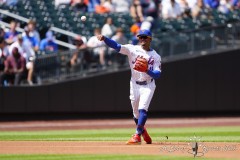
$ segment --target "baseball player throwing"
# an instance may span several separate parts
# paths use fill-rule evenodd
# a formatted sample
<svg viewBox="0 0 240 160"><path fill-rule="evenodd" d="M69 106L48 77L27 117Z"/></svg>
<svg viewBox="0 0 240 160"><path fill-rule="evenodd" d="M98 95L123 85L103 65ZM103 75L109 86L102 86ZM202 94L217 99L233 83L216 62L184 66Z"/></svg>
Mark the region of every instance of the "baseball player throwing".
<svg viewBox="0 0 240 160"><path fill-rule="evenodd" d="M156 79L160 77L161 70L160 69L161 62L161 58L159 54L154 50L150 47L152 39L152 33L148 30L140 30L137 36L139 41L140 45L135 45L127 44L125 45L119 44L113 40L102 35L100 35L96 38L101 41L104 41L106 45L114 49L118 52L122 54L127 55L129 60L129 64L131 69L130 92L130 98L133 111L134 120L137 126L136 128L136 132L126 144L141 144L141 134L146 144L151 144L152 140L148 133L146 129L145 124L147 120L147 115L148 109L156 87L154 79Z"/></svg>

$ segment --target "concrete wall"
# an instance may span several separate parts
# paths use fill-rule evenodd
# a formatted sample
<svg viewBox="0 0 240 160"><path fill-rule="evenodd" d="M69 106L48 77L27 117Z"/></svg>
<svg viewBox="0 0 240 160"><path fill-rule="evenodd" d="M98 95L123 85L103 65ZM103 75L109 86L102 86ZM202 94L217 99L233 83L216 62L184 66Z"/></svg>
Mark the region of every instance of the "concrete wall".
<svg viewBox="0 0 240 160"><path fill-rule="evenodd" d="M150 107L150 112L161 112L165 111L184 112L196 112L200 111L213 112L224 112L228 111L236 112L240 112L240 65L239 61L240 57L239 50L216 54L178 61L165 63L162 66L162 75L160 79L156 81L157 86L155 94ZM99 112L127 112L131 111L131 107L129 97L129 90L130 70L110 74L58 83L51 85L28 87L12 87L0 88L0 113L76 113Z"/></svg>

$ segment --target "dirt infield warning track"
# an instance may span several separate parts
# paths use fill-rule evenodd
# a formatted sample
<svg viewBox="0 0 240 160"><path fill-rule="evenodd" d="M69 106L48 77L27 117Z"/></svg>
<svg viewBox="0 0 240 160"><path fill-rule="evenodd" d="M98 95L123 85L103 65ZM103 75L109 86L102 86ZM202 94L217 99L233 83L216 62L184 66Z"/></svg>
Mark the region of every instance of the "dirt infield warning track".
<svg viewBox="0 0 240 160"><path fill-rule="evenodd" d="M192 150L190 144L182 142L181 143L175 142L155 142L152 144L148 145L142 142L142 145L127 146L124 141L108 142L91 142L69 141L0 141L0 154L106 154L141 155L158 155L187 156L192 157ZM131 128L135 127L133 120L129 119L108 119L104 120L72 120L50 121L33 121L11 122L0 122L0 131L20 131L43 130L81 129L96 129L119 128ZM217 118L175 118L149 119L146 125L150 128L173 127L179 127L222 126L240 126L240 117L221 117ZM204 142L199 148L199 152L197 156L211 157L216 158L225 158L237 160L240 160L240 143L216 142Z"/></svg>

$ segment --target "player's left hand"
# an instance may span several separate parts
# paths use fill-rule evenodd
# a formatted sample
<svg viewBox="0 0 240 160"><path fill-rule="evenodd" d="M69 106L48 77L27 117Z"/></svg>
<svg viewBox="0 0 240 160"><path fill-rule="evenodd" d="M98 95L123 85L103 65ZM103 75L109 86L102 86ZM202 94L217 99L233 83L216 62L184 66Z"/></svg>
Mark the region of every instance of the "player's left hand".
<svg viewBox="0 0 240 160"><path fill-rule="evenodd" d="M139 59L138 57L136 61L133 69L138 71L141 72L147 72L148 70L148 62L145 58L141 57L139 57Z"/></svg>

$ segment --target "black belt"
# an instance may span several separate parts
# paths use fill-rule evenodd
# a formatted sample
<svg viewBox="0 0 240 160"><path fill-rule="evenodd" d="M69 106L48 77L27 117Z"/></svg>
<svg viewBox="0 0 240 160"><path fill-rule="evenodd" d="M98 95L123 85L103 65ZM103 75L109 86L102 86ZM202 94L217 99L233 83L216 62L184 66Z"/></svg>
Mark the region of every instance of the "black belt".
<svg viewBox="0 0 240 160"><path fill-rule="evenodd" d="M147 85L148 84L147 81L136 81L136 84L141 85ZM150 84L153 80L152 78L151 81L149 82Z"/></svg>

